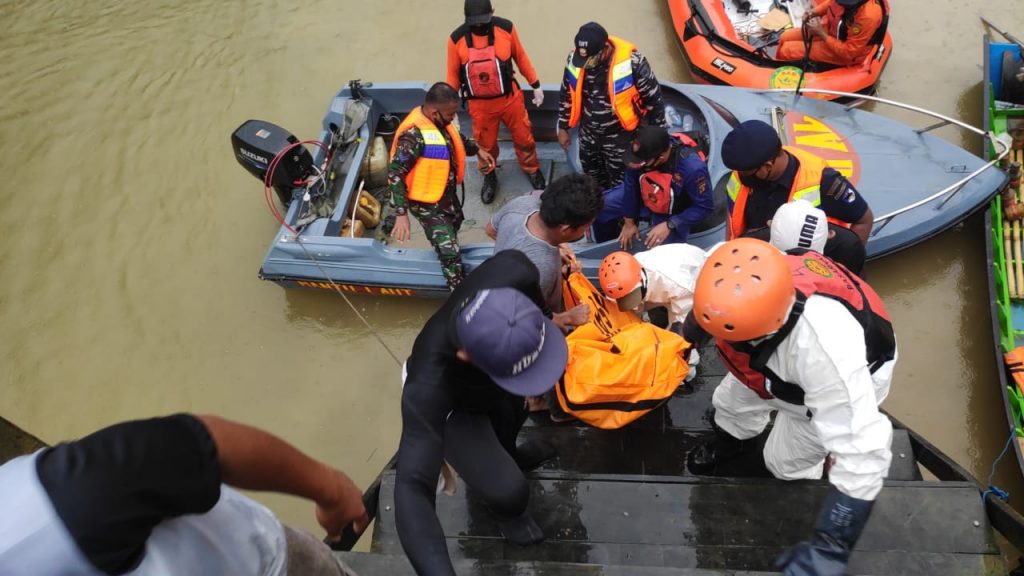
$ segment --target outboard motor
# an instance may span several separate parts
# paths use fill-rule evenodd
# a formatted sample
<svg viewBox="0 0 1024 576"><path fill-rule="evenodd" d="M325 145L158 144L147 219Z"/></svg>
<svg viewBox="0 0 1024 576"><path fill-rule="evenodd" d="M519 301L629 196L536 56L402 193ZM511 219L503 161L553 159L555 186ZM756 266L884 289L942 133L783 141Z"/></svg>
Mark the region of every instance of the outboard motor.
<svg viewBox="0 0 1024 576"><path fill-rule="evenodd" d="M277 193L280 200L285 207L290 204L294 189L302 185L307 178L314 173L312 156L304 146L296 145L300 140L282 128L271 123L259 120L248 120L236 129L231 137L233 150L237 161L251 174L263 181L273 159L282 151L293 146L278 162L274 170L272 185Z"/></svg>

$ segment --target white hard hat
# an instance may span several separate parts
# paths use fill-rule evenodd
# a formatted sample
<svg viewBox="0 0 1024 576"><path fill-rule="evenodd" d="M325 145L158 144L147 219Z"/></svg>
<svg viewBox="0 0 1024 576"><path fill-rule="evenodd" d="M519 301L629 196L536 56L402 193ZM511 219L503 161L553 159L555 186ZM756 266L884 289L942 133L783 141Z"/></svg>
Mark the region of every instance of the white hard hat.
<svg viewBox="0 0 1024 576"><path fill-rule="evenodd" d="M776 212L772 220L770 241L774 246L783 251L799 248L811 250L822 253L828 237L828 223L825 213L805 200L796 200L782 205Z"/></svg>

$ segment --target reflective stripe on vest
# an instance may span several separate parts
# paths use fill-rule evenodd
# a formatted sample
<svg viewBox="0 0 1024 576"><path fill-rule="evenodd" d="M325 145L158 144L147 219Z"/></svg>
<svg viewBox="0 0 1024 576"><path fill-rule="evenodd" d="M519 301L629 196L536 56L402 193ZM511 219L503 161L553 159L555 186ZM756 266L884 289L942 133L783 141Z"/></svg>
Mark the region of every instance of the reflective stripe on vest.
<svg viewBox="0 0 1024 576"><path fill-rule="evenodd" d="M797 405L803 405L803 391L797 384L786 382L767 368L767 362L784 339L789 335L803 311L803 304L813 295L824 296L840 302L860 324L863 330L866 349L866 360L870 372L874 373L887 362L895 358L896 342L890 319L882 301L873 289L841 265L815 252L797 249L789 252L786 259L792 273L798 299L784 326L775 334L755 346L748 343L731 343L721 339L716 341L719 352L733 376L765 400L774 398Z"/></svg>
<svg viewBox="0 0 1024 576"><path fill-rule="evenodd" d="M631 55L636 46L615 36L609 36L608 40L613 46L614 50L608 77L608 91L614 112L625 130L632 131L639 125L638 109L643 110L639 93L636 87L632 71ZM565 72L571 104L569 122L570 129L578 124L582 115L582 88L585 76L585 69L571 65L572 53L570 53Z"/></svg>
<svg viewBox="0 0 1024 576"><path fill-rule="evenodd" d="M423 114L421 107L416 107L400 124L391 148L391 157L393 161L399 136L413 126L419 129L424 141L424 148L414 167L405 177L408 200L425 203L438 203L447 188L451 161L449 144L434 122ZM456 156L457 183L463 182L466 154L458 128L457 118L445 128Z"/></svg>
<svg viewBox="0 0 1024 576"><path fill-rule="evenodd" d="M782 148L798 160L799 164L787 202L799 199L806 200L816 207L820 207L821 202L820 183L824 169L828 167L825 160L807 151L795 147L786 146ZM727 184L728 208L730 213L729 224L730 238L737 238L746 231L745 212L746 205L751 189L741 183L738 172L734 171ZM830 217L829 222L844 227L849 228L852 224Z"/></svg>

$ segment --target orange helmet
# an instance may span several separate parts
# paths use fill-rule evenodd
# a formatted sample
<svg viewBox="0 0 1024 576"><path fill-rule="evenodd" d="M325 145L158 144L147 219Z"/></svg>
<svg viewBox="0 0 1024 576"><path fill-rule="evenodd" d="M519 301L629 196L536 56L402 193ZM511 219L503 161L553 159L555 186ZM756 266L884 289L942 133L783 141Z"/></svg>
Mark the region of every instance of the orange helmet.
<svg viewBox="0 0 1024 576"><path fill-rule="evenodd" d="M710 334L728 341L747 341L765 336L781 328L787 319L790 308L795 298L795 290L790 268L781 252L766 242L751 238L741 238L724 243L708 257L696 281L693 313L699 325Z"/></svg>
<svg viewBox="0 0 1024 576"><path fill-rule="evenodd" d="M606 296L616 301L620 310L630 310L639 306L643 299L645 288L645 280L642 266L632 254L622 251L617 251L610 254L603 259L598 272L599 280L602 290Z"/></svg>

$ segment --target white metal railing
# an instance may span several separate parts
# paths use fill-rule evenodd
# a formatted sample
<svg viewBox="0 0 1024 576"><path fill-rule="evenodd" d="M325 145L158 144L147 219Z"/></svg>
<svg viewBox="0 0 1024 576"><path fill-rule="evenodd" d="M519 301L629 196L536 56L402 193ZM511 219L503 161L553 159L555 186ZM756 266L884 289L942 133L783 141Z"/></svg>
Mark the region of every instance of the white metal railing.
<svg viewBox="0 0 1024 576"><path fill-rule="evenodd" d="M822 89L803 88L799 90L793 89L771 89L757 91L765 93L787 93L798 97L804 94L821 94L855 99L845 106L848 110L862 105L864 101L870 101L914 112L937 119L940 121L924 128L914 130L919 135L947 125L954 125L984 137L1000 150L994 158L967 176L947 187L927 197L891 212L875 218L871 235L873 236L891 222L895 217L941 198L944 198L934 209L939 210L962 189L965 184L986 170L993 167L1009 153L1010 145L991 133L950 117L920 107L882 98L860 94Z"/></svg>

